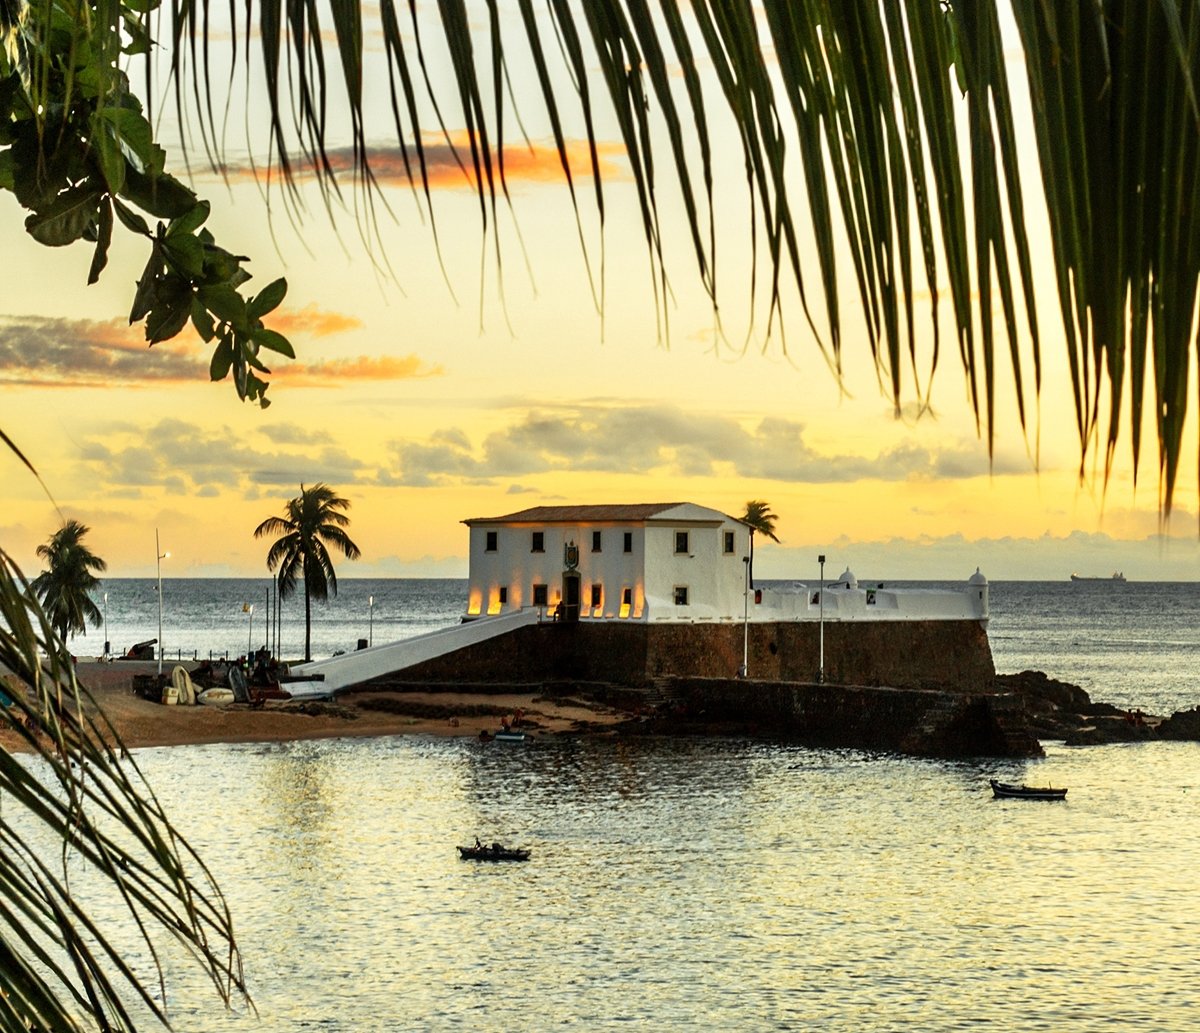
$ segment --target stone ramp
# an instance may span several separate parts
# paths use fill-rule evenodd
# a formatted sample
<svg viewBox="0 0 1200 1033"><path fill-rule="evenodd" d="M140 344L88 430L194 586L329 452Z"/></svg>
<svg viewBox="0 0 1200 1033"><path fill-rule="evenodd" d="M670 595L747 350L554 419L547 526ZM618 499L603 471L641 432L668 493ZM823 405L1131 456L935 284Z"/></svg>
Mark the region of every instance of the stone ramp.
<svg viewBox="0 0 1200 1033"><path fill-rule="evenodd" d="M533 607L509 614L484 617L396 642L293 666L291 674L315 680L290 682L285 685L293 698L324 698L360 684L485 641L537 622L539 611Z"/></svg>

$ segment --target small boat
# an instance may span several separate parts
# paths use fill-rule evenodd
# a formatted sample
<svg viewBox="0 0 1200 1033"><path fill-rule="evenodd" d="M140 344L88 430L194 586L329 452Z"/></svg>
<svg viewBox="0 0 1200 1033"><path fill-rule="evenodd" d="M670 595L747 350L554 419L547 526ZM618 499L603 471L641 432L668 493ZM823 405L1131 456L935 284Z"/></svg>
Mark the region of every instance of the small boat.
<svg viewBox="0 0 1200 1033"><path fill-rule="evenodd" d="M527 861L530 857L530 850L521 848L507 848L498 843L493 843L489 845L461 846L456 847L462 860L489 861Z"/></svg>
<svg viewBox="0 0 1200 1033"><path fill-rule="evenodd" d="M1117 582L1124 583L1126 578L1123 572L1114 572L1109 577L1080 575L1073 573L1069 576L1072 582Z"/></svg>
<svg viewBox="0 0 1200 1033"><path fill-rule="evenodd" d="M995 798L1025 799L1040 800L1064 800L1068 791L1066 788L1041 787L1033 787L1002 782L990 778L989 782Z"/></svg>
<svg viewBox="0 0 1200 1033"><path fill-rule="evenodd" d="M527 736L525 732L508 729L503 729L492 734L492 736L496 741L519 742L524 742Z"/></svg>

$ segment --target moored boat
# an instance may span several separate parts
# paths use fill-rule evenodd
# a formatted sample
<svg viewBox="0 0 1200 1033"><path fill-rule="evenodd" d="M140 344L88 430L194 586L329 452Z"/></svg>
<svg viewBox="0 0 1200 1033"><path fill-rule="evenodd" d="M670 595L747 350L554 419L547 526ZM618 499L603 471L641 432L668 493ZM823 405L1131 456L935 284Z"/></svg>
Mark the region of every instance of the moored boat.
<svg viewBox="0 0 1200 1033"><path fill-rule="evenodd" d="M527 861L530 857L530 850L523 848L507 848L496 842L489 845L479 844L472 846L456 846L461 859L483 861Z"/></svg>
<svg viewBox="0 0 1200 1033"><path fill-rule="evenodd" d="M1037 800L1064 800L1068 790L1064 788L1044 787L1035 787L1001 782L995 779L989 779L989 783L992 789L995 798L1028 799Z"/></svg>

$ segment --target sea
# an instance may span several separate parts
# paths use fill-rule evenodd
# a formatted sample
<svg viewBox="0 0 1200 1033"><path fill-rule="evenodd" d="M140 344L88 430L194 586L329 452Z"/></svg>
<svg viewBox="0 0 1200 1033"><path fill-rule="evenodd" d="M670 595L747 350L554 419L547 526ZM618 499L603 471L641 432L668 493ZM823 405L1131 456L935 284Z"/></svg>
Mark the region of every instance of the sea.
<svg viewBox="0 0 1200 1033"><path fill-rule="evenodd" d="M137 750L136 760L175 822L215 873L230 905L254 1004L226 1010L188 960L165 946L165 1001L177 1029L188 1031L590 1030L1185 1031L1200 1028L1200 887L1200 744L1158 742L1076 748L1046 741L1044 759L946 761L737 738L533 739L521 744L399 736ZM1083 686L1096 698L1158 714L1200 705L1200 584L994 582L989 633L998 671L1038 670ZM332 603L314 609L314 656L457 622L466 601L463 580L346 580ZM256 640L262 581L163 581L164 637L168 653L242 652ZM107 580L109 633L115 647L156 636L155 582ZM153 971L120 904L98 894L88 902L146 977ZM454 848L477 837L530 848L528 863L484 864L460 861ZM987 778L1070 787L1064 802L994 801ZM282 613L282 655L302 647L303 618L289 602Z"/></svg>

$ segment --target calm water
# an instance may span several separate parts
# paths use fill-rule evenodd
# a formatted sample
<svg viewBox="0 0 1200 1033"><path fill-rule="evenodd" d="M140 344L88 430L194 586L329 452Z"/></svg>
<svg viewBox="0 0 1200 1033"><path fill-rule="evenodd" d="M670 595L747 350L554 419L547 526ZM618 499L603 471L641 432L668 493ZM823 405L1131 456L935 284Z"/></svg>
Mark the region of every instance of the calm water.
<svg viewBox="0 0 1200 1033"><path fill-rule="evenodd" d="M611 1029L1054 1030L1194 1030L1200 906L1195 880L1200 747L1189 744L1051 750L1039 763L940 763L731 740L631 743L545 741L517 747L395 738L141 751L138 760L223 882L235 915L259 1015L225 1014L188 968L172 965L169 1002L181 1030L278 1031ZM990 774L1068 784L1071 796L1062 805L992 801L984 780ZM535 854L528 864L485 866L457 860L453 845L477 834L529 845Z"/></svg>
<svg viewBox="0 0 1200 1033"><path fill-rule="evenodd" d="M1043 761L949 763L735 740L619 742L545 740L520 745L399 738L261 745L226 745L138 751L138 760L167 807L220 877L233 909L258 1014L224 1013L187 965L171 963L168 1000L179 1029L191 1031L534 1030L582 1024L599 1030L1191 1030L1200 1014L1200 897L1193 870L1200 848L1200 745L1168 743L1068 749L1052 742ZM992 643L1000 670L1038 668L1086 685L1099 699L1134 699L1147 710L1199 704L1200 586L1000 584L993 586ZM427 616L458 616L462 582L345 582L338 604L354 614L365 599L429 597ZM458 861L453 846L477 835L532 847L529 864L488 866ZM993 802L985 783L990 776L1070 786L1066 803ZM331 638L356 637L356 620L326 615ZM112 910L111 926L128 936L128 923ZM224 598L231 582L200 587Z"/></svg>

